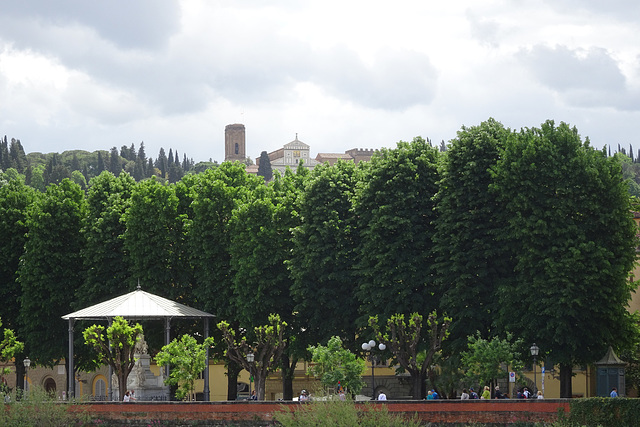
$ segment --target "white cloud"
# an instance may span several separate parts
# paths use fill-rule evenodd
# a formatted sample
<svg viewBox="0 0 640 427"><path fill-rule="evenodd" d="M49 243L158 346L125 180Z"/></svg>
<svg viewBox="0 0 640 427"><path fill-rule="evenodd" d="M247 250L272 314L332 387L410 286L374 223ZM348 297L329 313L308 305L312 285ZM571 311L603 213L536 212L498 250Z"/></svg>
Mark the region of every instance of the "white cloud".
<svg viewBox="0 0 640 427"><path fill-rule="evenodd" d="M634 123L640 122L640 59L638 7L634 1L615 0L604 7L599 2L506 0L444 2L357 0L342 3L336 0L278 1L185 0L88 2L82 0L40 1L4 2L0 23L0 132L21 139L27 151L62 151L75 148L102 149L144 141L149 155L156 156L160 147L178 149L196 160L223 159L224 125L242 121L247 127L247 150L252 157L278 148L295 137L295 133L316 152L342 151L356 147L380 148L420 135L436 141L453 139L462 125L475 125L491 116L511 127L537 126L547 119L569 122L596 145L612 140L634 142Z"/></svg>

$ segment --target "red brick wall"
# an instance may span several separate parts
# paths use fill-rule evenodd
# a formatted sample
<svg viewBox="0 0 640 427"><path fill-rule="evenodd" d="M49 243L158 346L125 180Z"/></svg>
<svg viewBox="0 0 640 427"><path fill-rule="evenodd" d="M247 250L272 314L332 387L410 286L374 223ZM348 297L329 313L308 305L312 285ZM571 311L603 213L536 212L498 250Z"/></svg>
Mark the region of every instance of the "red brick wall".
<svg viewBox="0 0 640 427"><path fill-rule="evenodd" d="M410 416L417 414L419 418L426 422L439 423L512 423L518 421L540 422L557 420L558 409L563 409L565 413L569 413L569 400L563 399L547 400L486 400L464 401L459 400L423 401L390 401L384 403L373 402L374 405L387 405L389 412L406 413ZM78 406L87 410L92 416L106 420L151 421L155 420L212 421L222 422L229 421L248 423L255 422L257 426L262 421L271 421L273 413L289 405L301 405L297 402L138 402L133 403L111 402L92 402Z"/></svg>

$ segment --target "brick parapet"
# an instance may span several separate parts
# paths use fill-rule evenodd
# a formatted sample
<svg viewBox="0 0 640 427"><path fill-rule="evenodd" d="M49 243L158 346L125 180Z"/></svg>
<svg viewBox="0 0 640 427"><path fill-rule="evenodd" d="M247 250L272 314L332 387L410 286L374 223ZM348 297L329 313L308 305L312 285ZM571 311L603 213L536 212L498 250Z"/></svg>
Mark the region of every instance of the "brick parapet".
<svg viewBox="0 0 640 427"><path fill-rule="evenodd" d="M113 402L92 402L79 405L74 408L85 410L94 417L113 422L125 422L132 425L145 421L176 421L197 423L202 422L206 425L240 425L247 426L272 425L273 413L289 407L298 407L300 402L137 402L133 403ZM471 423L506 424L518 422L549 422L557 420L559 411L569 412L570 401L565 399L551 399L547 400L484 400L468 401L452 400L430 401L397 401L358 403L358 405L385 405L391 413L405 413L409 416L415 415L426 423L445 424Z"/></svg>

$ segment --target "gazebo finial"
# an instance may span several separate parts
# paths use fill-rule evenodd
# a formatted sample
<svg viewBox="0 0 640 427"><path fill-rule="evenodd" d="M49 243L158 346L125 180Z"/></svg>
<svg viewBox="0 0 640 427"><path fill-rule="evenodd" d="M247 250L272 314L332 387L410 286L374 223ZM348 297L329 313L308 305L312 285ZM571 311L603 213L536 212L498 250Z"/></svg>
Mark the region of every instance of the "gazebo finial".
<svg viewBox="0 0 640 427"><path fill-rule="evenodd" d="M141 290L140 279L138 278L137 290Z"/></svg>

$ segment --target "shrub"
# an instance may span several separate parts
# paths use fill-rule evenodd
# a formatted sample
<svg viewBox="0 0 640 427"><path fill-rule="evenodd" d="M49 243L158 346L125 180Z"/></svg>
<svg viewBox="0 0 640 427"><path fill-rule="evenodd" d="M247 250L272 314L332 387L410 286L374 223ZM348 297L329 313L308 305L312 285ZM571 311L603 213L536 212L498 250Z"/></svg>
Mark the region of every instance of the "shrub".
<svg viewBox="0 0 640 427"><path fill-rule="evenodd" d="M28 426L47 427L60 427L89 425L90 419L86 411L73 403L59 402L52 396L48 394L41 388L33 387L23 396L13 393L10 397L10 401L3 404L0 413L0 425L8 427L24 427ZM74 405L73 410L69 410L71 405Z"/></svg>
<svg viewBox="0 0 640 427"><path fill-rule="evenodd" d="M389 413L386 405L377 406L368 404L356 405L350 400L345 401L335 400L313 401L293 408L286 406L279 412L274 413L274 419L285 427L301 427L314 426L349 427L353 426L372 427L419 427L421 424L416 417L408 419L401 415Z"/></svg>
<svg viewBox="0 0 640 427"><path fill-rule="evenodd" d="M568 426L594 426L608 427L631 426L637 425L640 419L640 400L627 398L610 398L597 397L593 398L578 399L572 400L570 412L565 421Z"/></svg>

